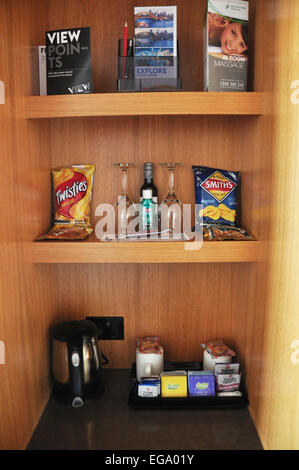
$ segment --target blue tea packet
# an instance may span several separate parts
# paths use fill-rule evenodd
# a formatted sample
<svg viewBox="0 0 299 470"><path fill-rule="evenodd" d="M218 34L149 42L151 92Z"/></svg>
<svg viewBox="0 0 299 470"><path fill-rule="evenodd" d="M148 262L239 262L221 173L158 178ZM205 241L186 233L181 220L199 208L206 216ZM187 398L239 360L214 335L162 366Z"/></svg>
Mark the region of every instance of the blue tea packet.
<svg viewBox="0 0 299 470"><path fill-rule="evenodd" d="M202 208L196 216L201 219L203 224L217 224L235 226L239 221L239 200L240 178L240 173L218 169L211 168L203 166L193 166L192 168L194 173L195 191L196 204L201 204Z"/></svg>
<svg viewBox="0 0 299 470"><path fill-rule="evenodd" d="M212 371L188 371L188 386L189 396L215 396L215 377Z"/></svg>

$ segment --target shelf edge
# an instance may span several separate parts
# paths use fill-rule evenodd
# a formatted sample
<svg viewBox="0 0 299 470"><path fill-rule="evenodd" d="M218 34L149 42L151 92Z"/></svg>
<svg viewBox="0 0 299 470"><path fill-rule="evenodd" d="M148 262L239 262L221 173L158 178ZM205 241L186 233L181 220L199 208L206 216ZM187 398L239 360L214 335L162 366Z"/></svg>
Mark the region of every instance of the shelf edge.
<svg viewBox="0 0 299 470"><path fill-rule="evenodd" d="M260 242L254 241L248 242L244 241L238 242L231 241L221 242L204 242L202 249L184 249L184 242L92 242L85 241L81 242L60 242L56 241L50 242L32 242L32 263L50 263L59 264L63 263L72 264L84 263L88 264L92 263L103 264L152 264L185 263L216 263L255 262L259 261L260 246Z"/></svg>
<svg viewBox="0 0 299 470"><path fill-rule="evenodd" d="M181 92L165 92L157 93L147 92L145 93L111 93L78 95L30 96L25 99L25 117L28 119L74 117L140 116L153 115L196 115L257 116L263 114L264 104L264 93L256 92L233 93Z"/></svg>

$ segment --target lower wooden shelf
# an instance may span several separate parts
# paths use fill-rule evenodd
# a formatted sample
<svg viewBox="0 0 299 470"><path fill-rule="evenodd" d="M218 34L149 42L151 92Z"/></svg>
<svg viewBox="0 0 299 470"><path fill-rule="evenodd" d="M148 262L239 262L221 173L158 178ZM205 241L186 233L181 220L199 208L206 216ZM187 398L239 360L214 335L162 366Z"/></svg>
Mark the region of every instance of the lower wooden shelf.
<svg viewBox="0 0 299 470"><path fill-rule="evenodd" d="M194 242L170 241L148 241L104 242L99 241L93 236L88 239L81 241L44 241L32 243L32 261L35 263L215 263L256 262L259 260L260 242L256 241L243 241L203 242L201 247Z"/></svg>

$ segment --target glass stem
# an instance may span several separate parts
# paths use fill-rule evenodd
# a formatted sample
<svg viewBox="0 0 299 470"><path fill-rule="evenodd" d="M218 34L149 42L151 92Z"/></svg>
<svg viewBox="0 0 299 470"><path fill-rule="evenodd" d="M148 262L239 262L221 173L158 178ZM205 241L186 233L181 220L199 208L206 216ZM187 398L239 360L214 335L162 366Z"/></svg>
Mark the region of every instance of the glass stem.
<svg viewBox="0 0 299 470"><path fill-rule="evenodd" d="M167 169L169 170L169 195L174 195L174 169L172 168Z"/></svg>
<svg viewBox="0 0 299 470"><path fill-rule="evenodd" d="M123 177L122 182L122 196L126 196L127 194L127 169L122 169L122 173Z"/></svg>

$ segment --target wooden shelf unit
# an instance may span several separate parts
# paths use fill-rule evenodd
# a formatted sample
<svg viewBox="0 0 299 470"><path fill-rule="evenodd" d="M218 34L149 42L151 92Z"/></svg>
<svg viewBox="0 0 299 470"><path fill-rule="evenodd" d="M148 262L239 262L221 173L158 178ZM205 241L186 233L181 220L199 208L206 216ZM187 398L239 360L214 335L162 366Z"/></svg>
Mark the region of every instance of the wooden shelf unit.
<svg viewBox="0 0 299 470"><path fill-rule="evenodd" d="M153 115L157 116L164 115L211 115L254 116L263 114L263 93L254 92L242 93L216 93L194 92L166 92L160 93L142 92L140 93L98 93L82 95L31 96L26 98L25 114L27 119L48 118L104 116L140 116Z"/></svg>
<svg viewBox="0 0 299 470"><path fill-rule="evenodd" d="M128 263L132 264L155 263L234 263L257 262L259 258L260 243L256 241L249 242L245 241L238 242L234 241L212 242L204 242L202 246L196 246L196 242L166 241L136 241L114 242L103 242L99 241L93 236L86 240L74 242L56 241L51 241L33 242L32 247L32 259L34 263Z"/></svg>
<svg viewBox="0 0 299 470"><path fill-rule="evenodd" d="M250 402L250 412L266 449L298 449L299 429L294 411L299 407L296 361L298 332L298 280L297 218L291 231L285 229L289 214L296 213L297 203L293 189L298 179L298 106L297 102L299 3L293 0L250 0L249 45L249 89L256 92L219 94L196 92L114 94L117 73L116 46L125 21L132 17L132 1L121 2L66 0L48 0L42 2L3 0L0 8L1 42L0 47L1 79L5 86L5 103L1 105L1 152L5 184L1 241L2 247L0 346L5 343L6 363L1 365L0 447L4 449L24 449L49 398L48 348L46 344L50 327L58 321L83 318L88 315L121 315L124 319L125 336L123 341L105 341L104 347L112 368L131 367L137 337L159 334L169 361L200 360L202 353L201 341L221 337L237 351L246 380ZM195 203L191 164L241 171L242 181L242 222L260 239L256 242L208 242L201 250L186 252L181 243L157 244L100 243L92 238L82 242L31 242L48 225L50 210L50 168L79 163L96 164L92 204L114 200L121 185L120 172L112 172L112 161L136 161L136 169L129 173L128 186L130 195L138 201L143 162L152 161L157 169L159 162L184 161L186 167L175 175L175 190L185 204ZM94 89L103 93L81 96L38 96L36 45L44 44L45 30L90 25ZM203 90L203 66L202 27L207 0L177 0L181 79L185 90ZM155 180L160 196L164 197L166 181L165 171L155 171ZM134 25L131 21L129 35L133 34Z"/></svg>

